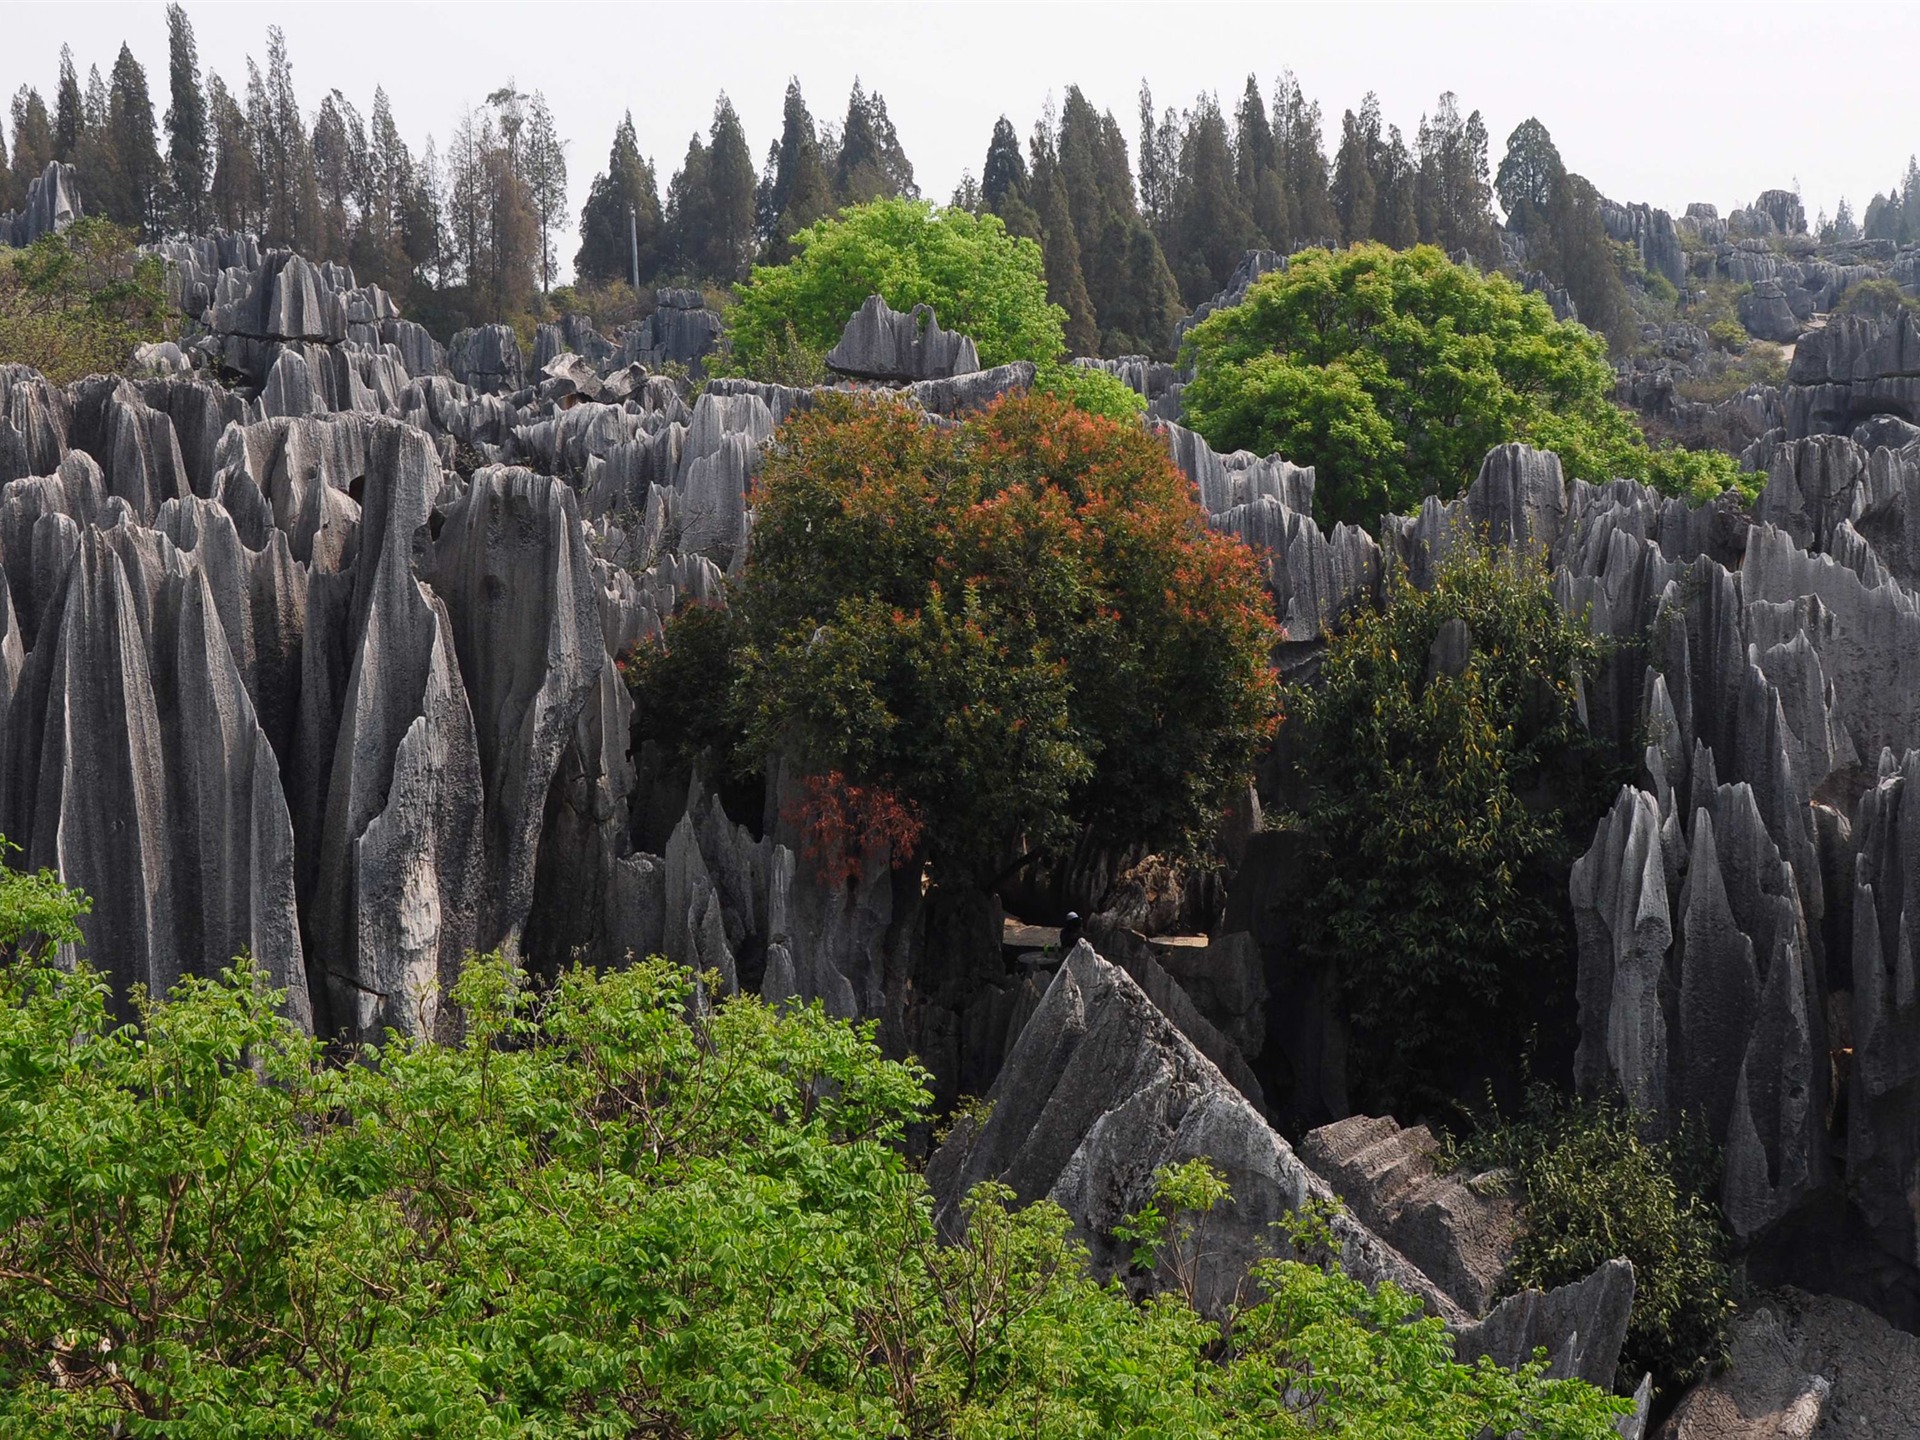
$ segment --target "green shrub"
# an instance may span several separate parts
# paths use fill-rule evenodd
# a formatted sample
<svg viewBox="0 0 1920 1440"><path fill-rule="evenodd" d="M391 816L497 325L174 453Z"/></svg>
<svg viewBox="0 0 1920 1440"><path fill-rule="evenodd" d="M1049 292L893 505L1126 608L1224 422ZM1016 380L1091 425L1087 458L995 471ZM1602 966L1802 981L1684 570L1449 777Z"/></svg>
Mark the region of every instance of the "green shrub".
<svg viewBox="0 0 1920 1440"><path fill-rule="evenodd" d="M1920 316L1920 299L1906 293L1897 282L1888 277L1877 277L1851 285L1834 307L1833 314L1859 316L1883 321L1895 318L1904 312Z"/></svg>
<svg viewBox="0 0 1920 1440"><path fill-rule="evenodd" d="M635 739L656 739L668 756L684 765L724 770L741 758L741 728L732 710L732 689L737 679L737 650L744 636L737 616L724 607L692 602L682 604L666 622L660 641L640 644L616 663L635 702Z"/></svg>
<svg viewBox="0 0 1920 1440"><path fill-rule="evenodd" d="M1464 547L1446 562L1429 591L1393 577L1383 610L1362 612L1328 644L1317 683L1288 692L1286 728L1295 739L1306 796L1298 811L1281 822L1299 833L1307 850L1298 931L1303 950L1337 978L1354 1035L1350 1073L1356 1107L1392 1110L1444 1100L1491 1066L1517 1068L1528 1018L1563 1008L1572 994L1574 939L1562 904L1573 845L1618 782L1612 758L1579 720L1579 677L1593 674L1602 652L1582 622L1563 614L1539 562ZM1461 674L1428 673L1436 638L1450 621L1464 621L1472 635L1472 655Z"/></svg>
<svg viewBox="0 0 1920 1440"><path fill-rule="evenodd" d="M137 250L137 233L99 217L88 217L21 250L0 249L0 361L31 365L56 384L123 369L136 345L165 339L177 333L177 320L166 301L164 262Z"/></svg>
<svg viewBox="0 0 1920 1440"><path fill-rule="evenodd" d="M1146 409L1146 399L1109 372L1070 365L1053 363L1038 367L1033 387L1034 392L1057 399L1089 413L1115 420L1136 420Z"/></svg>
<svg viewBox="0 0 1920 1440"><path fill-rule="evenodd" d="M1705 1374L1723 1356L1725 1327L1733 1311L1730 1233L1712 1197L1718 1178L1712 1150L1691 1130L1675 1138L1655 1138L1645 1121L1614 1100L1575 1101L1544 1085L1533 1085L1519 1114L1506 1121L1493 1112L1455 1150L1460 1163L1511 1168L1518 1178L1525 1213L1513 1274L1515 1285L1549 1288L1578 1280L1609 1259L1624 1255L1635 1267L1635 1296L1616 1383L1629 1388L1650 1371L1661 1391L1669 1394Z"/></svg>

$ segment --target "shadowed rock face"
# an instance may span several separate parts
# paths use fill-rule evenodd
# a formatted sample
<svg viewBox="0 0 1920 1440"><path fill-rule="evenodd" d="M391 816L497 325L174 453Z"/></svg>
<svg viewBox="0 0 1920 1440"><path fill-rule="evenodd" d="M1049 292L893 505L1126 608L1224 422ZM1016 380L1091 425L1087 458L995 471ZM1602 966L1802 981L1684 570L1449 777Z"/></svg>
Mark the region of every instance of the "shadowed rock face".
<svg viewBox="0 0 1920 1440"><path fill-rule="evenodd" d="M857 379L904 382L944 379L980 370L980 365L973 341L965 335L942 330L931 306L922 304L905 314L892 310L880 295L871 295L848 323L838 344L826 356L827 367L836 373Z"/></svg>
<svg viewBox="0 0 1920 1440"><path fill-rule="evenodd" d="M1849 1301L1786 1289L1747 1306L1731 1325L1728 1367L1690 1392L1660 1433L1664 1440L1795 1440L1844 1435L1908 1435L1920 1433L1920 1341Z"/></svg>

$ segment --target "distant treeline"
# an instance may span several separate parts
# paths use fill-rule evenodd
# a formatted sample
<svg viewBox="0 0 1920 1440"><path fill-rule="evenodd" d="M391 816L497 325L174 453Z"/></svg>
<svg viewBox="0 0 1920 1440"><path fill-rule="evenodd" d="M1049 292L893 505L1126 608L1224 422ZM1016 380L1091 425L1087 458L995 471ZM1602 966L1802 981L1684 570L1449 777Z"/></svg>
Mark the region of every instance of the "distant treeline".
<svg viewBox="0 0 1920 1440"><path fill-rule="evenodd" d="M950 203L994 215L1043 249L1049 294L1067 313L1066 341L1075 353L1167 353L1175 318L1225 285L1245 250L1378 240L1400 248L1425 241L1491 266L1510 262L1496 235L1495 192L1527 265L1567 287L1594 328L1617 331L1624 315L1616 256L1605 239L1597 191L1562 167L1543 126L1531 119L1515 131L1495 182L1483 118L1444 93L1409 141L1369 94L1330 138L1319 106L1287 72L1265 93L1251 76L1231 110L1206 93L1185 110L1158 109L1143 84L1133 146L1112 112L1099 113L1073 85L1024 140L1004 116L993 126L978 179L969 171ZM264 70L249 58L244 85L200 69L191 22L178 4L169 7L168 105L158 125L146 71L124 44L108 78L93 68L83 86L65 47L50 109L40 91L24 84L12 99L11 151L0 136L0 211L21 203L28 183L53 158L76 164L85 205L152 238L240 227L318 258L345 260L436 329L527 314L553 285L568 230L566 148L543 96L504 85L458 119L444 148L430 137L417 154L399 134L382 88L365 116L336 88L310 113L297 101L284 35L269 27ZM816 121L796 79L787 87L781 131L758 170L738 115L724 92L662 192L654 162L640 152L630 113L619 125L578 221L575 282L591 290L630 280L637 235L641 280L732 285L757 264L789 258L796 233L847 204L921 193L882 96L855 85L839 123ZM1865 233L1920 239L1920 171L1910 164L1903 184L1867 207ZM1854 224L1844 202L1832 228L1844 237Z"/></svg>

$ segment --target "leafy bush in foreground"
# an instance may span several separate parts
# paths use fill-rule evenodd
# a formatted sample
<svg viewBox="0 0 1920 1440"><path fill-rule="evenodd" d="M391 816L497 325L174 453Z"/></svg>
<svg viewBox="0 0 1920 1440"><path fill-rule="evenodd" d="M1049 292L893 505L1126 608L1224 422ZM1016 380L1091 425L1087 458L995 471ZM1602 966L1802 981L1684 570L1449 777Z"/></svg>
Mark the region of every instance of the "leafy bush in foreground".
<svg viewBox="0 0 1920 1440"><path fill-rule="evenodd" d="M135 1024L112 1019L100 981L18 957L0 966L0 1433L41 1437L404 1437L863 1436L1475 1437L1483 1432L1604 1440L1620 1404L1581 1384L1455 1363L1442 1328L1390 1286L1371 1293L1337 1270L1275 1261L1260 1271L1265 1294L1224 1332L1171 1294L1142 1304L1093 1279L1062 1211L983 1186L959 1244L937 1239L927 1191L894 1142L926 1102L918 1068L881 1059L866 1028L744 997L695 1007L690 975L658 960L605 976L573 970L536 998L497 957L474 963L455 991L466 1034L451 1045L399 1040L339 1067L288 1023L245 963L216 980L185 979L163 1000L134 995ZM0 934L47 923L47 888L0 885Z"/></svg>

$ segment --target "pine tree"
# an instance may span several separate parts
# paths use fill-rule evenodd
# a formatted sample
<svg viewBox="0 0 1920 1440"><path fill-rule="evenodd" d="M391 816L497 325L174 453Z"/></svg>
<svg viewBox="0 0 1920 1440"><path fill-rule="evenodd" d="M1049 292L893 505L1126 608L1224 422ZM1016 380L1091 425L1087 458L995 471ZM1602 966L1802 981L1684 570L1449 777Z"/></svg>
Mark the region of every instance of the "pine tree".
<svg viewBox="0 0 1920 1440"><path fill-rule="evenodd" d="M1143 79L1139 99L1140 146L1139 180L1141 203L1145 218L1163 247L1171 242L1175 196L1178 186L1180 143L1179 119L1171 106L1156 118L1150 89Z"/></svg>
<svg viewBox="0 0 1920 1440"><path fill-rule="evenodd" d="M112 193L121 213L111 217L141 231L149 238L157 237L163 227L167 186L166 169L156 145L155 119L145 71L124 42L113 67L108 97L107 148L113 157L114 177Z"/></svg>
<svg viewBox="0 0 1920 1440"><path fill-rule="evenodd" d="M1249 75L1236 115L1235 157L1236 183L1242 205L1248 215L1259 244L1282 251L1290 249L1294 226L1267 107L1254 76Z"/></svg>
<svg viewBox="0 0 1920 1440"><path fill-rule="evenodd" d="M1367 132L1361 116L1349 109L1343 115L1340 145L1335 157L1331 196L1338 219L1341 237L1350 245L1372 239L1374 231L1374 211L1376 199Z"/></svg>
<svg viewBox="0 0 1920 1440"><path fill-rule="evenodd" d="M1860 230L1850 205L1843 195L1838 202L1832 224L1834 239L1841 242L1851 241L1859 238Z"/></svg>
<svg viewBox="0 0 1920 1440"><path fill-rule="evenodd" d="M17 204L23 204L31 181L41 175L54 156L54 143L52 127L44 101L37 90L23 84L13 97L11 105L12 139L12 171Z"/></svg>
<svg viewBox="0 0 1920 1440"><path fill-rule="evenodd" d="M54 122L54 158L66 163L74 163L78 157L83 126L83 100L70 46L62 45Z"/></svg>
<svg viewBox="0 0 1920 1440"><path fill-rule="evenodd" d="M710 228L708 217L708 147L696 131L690 138L688 150L680 168L669 182L663 224L666 268L678 278L697 279L709 248Z"/></svg>
<svg viewBox="0 0 1920 1440"><path fill-rule="evenodd" d="M183 6L175 2L167 8L169 39L169 106L165 119L168 136L168 161L173 229L188 236L200 233L208 223L208 190L211 171L208 107L199 78L196 39Z"/></svg>
<svg viewBox="0 0 1920 1440"><path fill-rule="evenodd" d="M1492 257L1492 188L1488 179L1488 144L1484 123L1478 111L1461 118L1456 95L1448 91L1441 96L1432 117L1423 117L1417 141L1420 236L1450 253L1465 251L1486 263Z"/></svg>
<svg viewBox="0 0 1920 1440"><path fill-rule="evenodd" d="M1181 146L1171 225L1172 243L1166 246L1168 261L1188 305L1194 307L1224 287L1240 260L1251 236L1251 223L1239 200L1234 181L1234 161L1224 118L1215 97L1202 94L1189 114Z"/></svg>
<svg viewBox="0 0 1920 1440"><path fill-rule="evenodd" d="M1374 169L1376 188L1375 222L1376 238L1396 249L1406 249L1420 242L1417 201L1418 176L1413 158L1397 126L1390 126Z"/></svg>
<svg viewBox="0 0 1920 1440"><path fill-rule="evenodd" d="M1009 197L1024 201L1029 184L1025 161L1014 127L1006 116L1002 115L995 124L982 171L981 188L983 202L996 213Z"/></svg>
<svg viewBox="0 0 1920 1440"><path fill-rule="evenodd" d="M362 174L366 163L364 134L358 115L337 88L325 96L317 113L310 140L319 202L316 258L343 259L348 256L352 233L359 227L356 206L364 185Z"/></svg>
<svg viewBox="0 0 1920 1440"><path fill-rule="evenodd" d="M263 180L258 156L254 148L254 131L245 112L217 74L208 72L209 114L213 139L213 170L209 188L208 204L211 222L227 230L259 229Z"/></svg>
<svg viewBox="0 0 1920 1440"><path fill-rule="evenodd" d="M743 127L728 97L722 92L717 101L707 149L707 178L705 198L708 235L698 272L726 284L745 278L756 249L755 206L756 177Z"/></svg>
<svg viewBox="0 0 1920 1440"><path fill-rule="evenodd" d="M1049 300L1066 311L1065 342L1070 355L1092 355L1099 351L1099 332L1095 313L1086 289L1065 183L1053 146L1054 142L1042 123L1030 143L1031 166L1030 187L1042 234L1041 238Z"/></svg>
<svg viewBox="0 0 1920 1440"><path fill-rule="evenodd" d="M416 182L413 159L393 120L389 97L383 88L377 87L370 116L360 221L351 249L357 277L408 297L412 291L416 261L407 244L406 216Z"/></svg>
<svg viewBox="0 0 1920 1440"><path fill-rule="evenodd" d="M98 67L90 66L81 106L81 122L74 162L79 171L83 195L92 195L88 205L93 212L122 224L137 224L130 214L135 202L129 198L123 182L113 144L114 136L109 124L111 101L109 89Z"/></svg>
<svg viewBox="0 0 1920 1440"><path fill-rule="evenodd" d="M1598 190L1580 175L1563 172L1555 185L1548 209L1547 237L1550 243L1537 258L1544 271L1568 288L1582 322L1595 332L1606 335L1617 345L1625 341L1632 317L1612 245L1604 225Z"/></svg>
<svg viewBox="0 0 1920 1440"><path fill-rule="evenodd" d="M1508 138L1506 151L1495 178L1494 189L1507 218L1507 228L1523 235L1534 225L1544 220L1554 191L1566 170L1548 130L1537 118L1530 117L1519 124Z"/></svg>
<svg viewBox="0 0 1920 1440"><path fill-rule="evenodd" d="M1272 131L1293 231L1286 248L1296 249L1304 245L1338 238L1339 222L1332 199L1318 102L1308 102L1295 76L1289 70L1276 83L1272 109Z"/></svg>
<svg viewBox="0 0 1920 1440"><path fill-rule="evenodd" d="M4 132L0 132L0 212L8 212L14 210L19 202L15 198L15 180L9 160Z"/></svg>
<svg viewBox="0 0 1920 1440"><path fill-rule="evenodd" d="M553 240L564 220L567 197L567 169L564 142L559 135L543 93L536 91L531 104L523 163L533 214L539 234L539 266L543 293L551 290L553 273L557 266Z"/></svg>
<svg viewBox="0 0 1920 1440"><path fill-rule="evenodd" d="M268 27L268 65L264 78L249 59L248 119L263 180L263 239L270 243L300 249L314 246L318 200L310 143L295 92L284 34L278 25Z"/></svg>
<svg viewBox="0 0 1920 1440"><path fill-rule="evenodd" d="M825 166L816 124L806 105L797 78L790 78L783 106L782 134L771 148L756 199L757 222L765 263L779 264L792 257L791 237L829 214L833 208L833 186Z"/></svg>
<svg viewBox="0 0 1920 1440"><path fill-rule="evenodd" d="M630 279L631 243L636 229L640 251L639 271L643 281L656 273L660 264L661 208L654 170L640 153L630 111L616 129L606 171L595 177L581 216L581 244L573 264L580 279L601 284Z"/></svg>
<svg viewBox="0 0 1920 1440"><path fill-rule="evenodd" d="M1044 238L1042 224L1031 200L1031 183L1022 149L1010 120L1003 114L996 122L983 167L980 198L985 209L998 216L1010 234L1042 242Z"/></svg>

